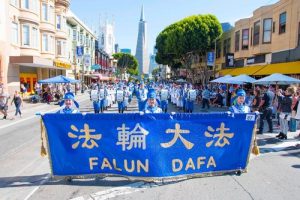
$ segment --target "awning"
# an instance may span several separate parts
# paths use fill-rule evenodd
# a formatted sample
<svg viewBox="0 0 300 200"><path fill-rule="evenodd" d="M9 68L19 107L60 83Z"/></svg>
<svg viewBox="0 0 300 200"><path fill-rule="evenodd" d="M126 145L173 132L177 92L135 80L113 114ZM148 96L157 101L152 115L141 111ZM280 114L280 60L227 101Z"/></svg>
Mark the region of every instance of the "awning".
<svg viewBox="0 0 300 200"><path fill-rule="evenodd" d="M53 69L59 69L64 70L71 69L71 64L63 61L57 60L52 61L54 60L39 57L35 56L10 56L9 59L10 64L15 64L23 66L32 67L44 68Z"/></svg>
<svg viewBox="0 0 300 200"><path fill-rule="evenodd" d="M91 68L92 70L96 70L100 69L100 65L98 64L94 64L96 65L92 65Z"/></svg>
<svg viewBox="0 0 300 200"><path fill-rule="evenodd" d="M235 76L243 74L249 75L253 75L257 72L261 70L266 66L264 65L258 65L256 66L249 66L240 68L236 68L234 71L230 72L230 75Z"/></svg>
<svg viewBox="0 0 300 200"><path fill-rule="evenodd" d="M234 70L235 69L224 69L219 71L219 76L231 75L230 74L230 72Z"/></svg>
<svg viewBox="0 0 300 200"><path fill-rule="evenodd" d="M257 76L262 75L268 75L276 73L285 74L300 74L300 61L296 61L298 62L291 62L283 63L271 64L267 65L261 70L260 70L253 74L253 75Z"/></svg>

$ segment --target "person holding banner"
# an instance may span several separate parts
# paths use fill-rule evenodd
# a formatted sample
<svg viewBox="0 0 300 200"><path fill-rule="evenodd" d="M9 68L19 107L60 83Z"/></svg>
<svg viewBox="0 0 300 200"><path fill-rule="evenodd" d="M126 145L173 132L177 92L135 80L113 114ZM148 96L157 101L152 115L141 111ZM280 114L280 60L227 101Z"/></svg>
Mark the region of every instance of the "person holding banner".
<svg viewBox="0 0 300 200"><path fill-rule="evenodd" d="M119 113L123 113L124 111L124 98L125 94L122 88L122 84L120 83L119 82L118 89L116 91L116 99L118 106L118 111Z"/></svg>
<svg viewBox="0 0 300 200"><path fill-rule="evenodd" d="M137 98L138 96L138 103L139 111L143 111L145 108L145 102L146 104L148 90L145 87L143 82L140 83L140 89L139 87Z"/></svg>
<svg viewBox="0 0 300 200"><path fill-rule="evenodd" d="M60 102L60 106L64 106L64 107L60 109L57 113L60 114L72 114L79 113L78 107L79 109L79 104L75 101L74 96L74 94L70 92L68 92L64 95L64 99ZM76 109L73 108L73 104L75 105Z"/></svg>
<svg viewBox="0 0 300 200"><path fill-rule="evenodd" d="M150 89L147 95L148 99L147 100L146 107L144 112L147 113L161 113L163 112L161 108L158 107L156 97L156 93L154 89Z"/></svg>
<svg viewBox="0 0 300 200"><path fill-rule="evenodd" d="M245 105L245 101L246 93L243 89L239 89L238 91L237 89L236 96L236 104L232 106L229 108L230 112L237 113L250 113L251 111L249 106Z"/></svg>
<svg viewBox="0 0 300 200"><path fill-rule="evenodd" d="M194 91L192 84L189 84L188 89L186 93L187 95L186 102L186 106L185 111L188 113L192 113L194 108L194 101L195 101L197 96L196 91L195 89Z"/></svg>

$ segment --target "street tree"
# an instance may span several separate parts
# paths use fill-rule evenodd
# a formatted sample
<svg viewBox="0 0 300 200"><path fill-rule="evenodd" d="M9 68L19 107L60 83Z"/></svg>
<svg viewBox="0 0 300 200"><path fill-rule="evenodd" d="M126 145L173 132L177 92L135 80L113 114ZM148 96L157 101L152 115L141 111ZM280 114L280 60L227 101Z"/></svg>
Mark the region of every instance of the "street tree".
<svg viewBox="0 0 300 200"><path fill-rule="evenodd" d="M117 67L119 72L123 75L126 73L129 73L131 75L138 75L138 62L136 58L130 54L124 53L115 53L117 54L113 54L113 58L117 60Z"/></svg>
<svg viewBox="0 0 300 200"><path fill-rule="evenodd" d="M156 60L157 63L171 66L172 70L176 66L178 66L180 62L185 69L191 68L191 66L195 61L199 61L201 57L205 57L207 52L214 48L214 44L217 38L222 34L222 30L221 25L217 18L214 15L208 14L206 15L196 15L185 18L168 26L157 36L156 41L156 47L157 51ZM206 65L202 70L202 80L204 84L208 78L208 70Z"/></svg>

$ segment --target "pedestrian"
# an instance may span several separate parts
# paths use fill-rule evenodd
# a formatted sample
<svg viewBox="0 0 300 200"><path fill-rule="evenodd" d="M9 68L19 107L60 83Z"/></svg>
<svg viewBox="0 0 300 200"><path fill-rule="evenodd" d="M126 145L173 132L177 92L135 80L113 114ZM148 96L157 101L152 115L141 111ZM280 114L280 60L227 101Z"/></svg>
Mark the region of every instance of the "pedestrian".
<svg viewBox="0 0 300 200"><path fill-rule="evenodd" d="M2 86L0 93L0 111L3 115L3 119L7 119L8 102L9 96L9 95L4 92L4 88Z"/></svg>
<svg viewBox="0 0 300 200"><path fill-rule="evenodd" d="M258 134L262 134L263 133L264 123L264 119L266 119L269 127L269 131L268 132L272 133L273 131L272 115L273 109L272 103L275 95L270 89L270 87L268 91L268 87L266 86L263 87L264 94L261 100L259 107L259 111L263 113L261 114L260 118L260 122Z"/></svg>
<svg viewBox="0 0 300 200"><path fill-rule="evenodd" d="M277 95L281 98L280 105L279 103L280 116L279 114L280 120L280 132L276 137L280 139L287 139L287 135L289 128L289 122L291 118L292 109L292 105L293 101L292 96L295 92L293 87L288 87L285 92L284 95L278 93Z"/></svg>
<svg viewBox="0 0 300 200"><path fill-rule="evenodd" d="M205 109L206 105L208 110L210 107L209 103L210 99L210 91L209 91L207 86L205 86L205 88L203 92L202 93L202 109Z"/></svg>
<svg viewBox="0 0 300 200"><path fill-rule="evenodd" d="M252 110L253 112L258 111L258 107L259 107L261 100L261 96L260 98L261 93L259 89L255 89L254 92L254 98L252 102Z"/></svg>
<svg viewBox="0 0 300 200"><path fill-rule="evenodd" d="M236 101L235 105L231 106L229 109L231 112L236 113L250 113L251 111L250 112L250 107L246 105L245 104L246 93L243 89L239 89L238 91L237 89L236 96Z"/></svg>
<svg viewBox="0 0 300 200"><path fill-rule="evenodd" d="M22 116L22 114L20 108L22 104L23 107L23 101L18 91L15 91L13 98L11 102L11 106L14 102L14 104L16 108L15 116L17 116L19 114L21 118Z"/></svg>

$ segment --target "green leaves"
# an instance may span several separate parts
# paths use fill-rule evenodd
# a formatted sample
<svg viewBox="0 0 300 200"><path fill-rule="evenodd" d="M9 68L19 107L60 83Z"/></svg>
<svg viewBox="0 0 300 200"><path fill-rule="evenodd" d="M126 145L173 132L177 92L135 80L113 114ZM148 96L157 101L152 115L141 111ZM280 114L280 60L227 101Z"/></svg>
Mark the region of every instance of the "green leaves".
<svg viewBox="0 0 300 200"><path fill-rule="evenodd" d="M178 60L185 60L187 54L194 53L192 54L204 55L208 50L212 49L214 45L214 41L222 34L222 30L221 25L217 18L213 15L208 14L206 15L196 15L185 18L175 23L168 26L157 36L156 41L156 48L158 51L156 57L156 62L160 64L166 64L172 66L178 64Z"/></svg>
<svg viewBox="0 0 300 200"><path fill-rule="evenodd" d="M133 75L137 75L138 73L138 62L136 58L130 54L124 53L115 53L117 54L113 54L114 59L118 60L117 62L117 66L118 68L122 73L126 71L130 74Z"/></svg>

